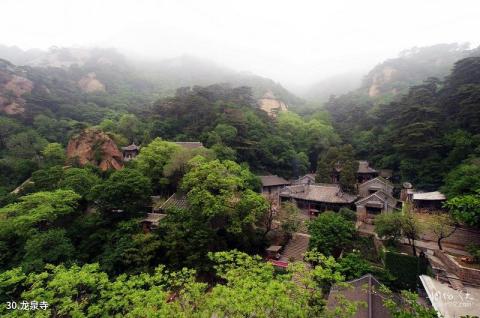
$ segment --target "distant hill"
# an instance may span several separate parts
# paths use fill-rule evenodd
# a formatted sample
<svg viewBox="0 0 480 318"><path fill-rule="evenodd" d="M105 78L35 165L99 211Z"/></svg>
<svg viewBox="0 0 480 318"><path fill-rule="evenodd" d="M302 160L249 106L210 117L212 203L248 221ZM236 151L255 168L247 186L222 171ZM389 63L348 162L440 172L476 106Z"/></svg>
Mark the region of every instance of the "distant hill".
<svg viewBox="0 0 480 318"><path fill-rule="evenodd" d="M273 93L275 97L288 105L302 105L304 101L291 93L279 84L270 79L249 73L236 71L204 59L188 56L160 60L142 61L127 58L114 49L59 48L53 47L46 51L38 50L23 51L19 48L0 45L0 57L16 65L38 68L48 69L52 72L58 72L60 68L67 78L61 80L80 82L78 86L85 92L94 92L121 93L120 90L133 89L158 97L174 95L177 88L197 85L201 86L224 83L234 86L247 86L251 87L255 98L259 99L269 92ZM50 70L54 67L58 70Z"/></svg>
<svg viewBox="0 0 480 318"><path fill-rule="evenodd" d="M247 72L238 72L229 68L220 65L208 60L186 55L184 56L156 61L149 61L140 63L136 63L137 70L151 81L156 84L157 88L165 95L172 95L178 87L193 86L195 85L204 86L221 83L226 83L235 86L248 86L252 88L255 98L259 99L263 97L265 93L271 92L278 98L289 105L294 105L303 104L304 101L290 92L278 83L270 79Z"/></svg>
<svg viewBox="0 0 480 318"><path fill-rule="evenodd" d="M441 44L425 47L415 47L401 52L397 58L389 59L374 67L364 78L359 92L366 94L371 98L390 99L393 97L407 92L409 87L420 83L430 77L436 77L440 79L449 74L455 62L466 57L480 53L478 49L474 50L470 50L468 44L450 43L452 44Z"/></svg>
<svg viewBox="0 0 480 318"><path fill-rule="evenodd" d="M389 59L377 65L365 75L359 72L336 75L317 82L301 95L310 101L326 102L331 95L340 96L346 94L352 94L358 97L370 99L375 102L388 102L407 92L409 87L419 84L429 77L436 77L441 79L451 71L455 62L467 57L480 55L480 48L470 50L468 44L450 43L452 44L440 44L424 47L416 47L400 52L398 57Z"/></svg>

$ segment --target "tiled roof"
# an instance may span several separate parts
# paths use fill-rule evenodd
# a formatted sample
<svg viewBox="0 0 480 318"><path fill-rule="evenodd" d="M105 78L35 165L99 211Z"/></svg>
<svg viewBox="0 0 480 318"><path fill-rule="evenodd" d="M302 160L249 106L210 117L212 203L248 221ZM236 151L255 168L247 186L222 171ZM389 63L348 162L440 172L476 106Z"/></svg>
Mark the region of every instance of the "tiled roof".
<svg viewBox="0 0 480 318"><path fill-rule="evenodd" d="M288 186L284 189L280 191L280 196L293 198L316 202L335 203L345 204L354 202L357 197L358 196L342 192L339 186L335 184L313 184L307 185L301 184L303 185L298 185Z"/></svg>
<svg viewBox="0 0 480 318"><path fill-rule="evenodd" d="M387 202L390 206L395 207L397 202L397 201L394 197L387 193L381 190L380 190L354 203L357 205L360 205L365 204L370 201L372 202L375 201Z"/></svg>
<svg viewBox="0 0 480 318"><path fill-rule="evenodd" d="M132 143L132 144L125 147L122 147L122 150L127 151L139 150L140 148L141 147L134 144L136 143Z"/></svg>
<svg viewBox="0 0 480 318"><path fill-rule="evenodd" d="M413 200L426 200L437 201L441 201L446 199L445 195L438 191L433 191L435 192L416 193L413 194Z"/></svg>
<svg viewBox="0 0 480 318"><path fill-rule="evenodd" d="M377 182L379 182L388 186L394 187L393 186L393 184L388 180L382 177L378 177L374 178L364 182L358 186L362 187L369 184Z"/></svg>
<svg viewBox="0 0 480 318"><path fill-rule="evenodd" d="M169 197L158 209L158 211L165 212L169 211L168 210L173 208L178 209L186 209L189 207L188 202L186 198L183 194L177 192Z"/></svg>
<svg viewBox="0 0 480 318"><path fill-rule="evenodd" d="M391 315L388 309L384 307L383 300L386 297L378 290L381 285L375 277L370 274L366 274L360 278L347 282L348 286L346 287L336 285L332 287L328 299L327 308L334 309L341 301L345 300L358 302L359 301L364 302L366 306L358 306L355 315L352 317L359 318L390 318Z"/></svg>
<svg viewBox="0 0 480 318"><path fill-rule="evenodd" d="M296 184L303 183L305 183L306 182L301 182L306 179L309 180L309 183L315 183L315 179L316 175L314 174L306 174L300 177L292 183Z"/></svg>
<svg viewBox="0 0 480 318"><path fill-rule="evenodd" d="M286 185L290 184L290 182L276 175L267 175L265 176L259 176L260 179L263 187L272 186Z"/></svg>

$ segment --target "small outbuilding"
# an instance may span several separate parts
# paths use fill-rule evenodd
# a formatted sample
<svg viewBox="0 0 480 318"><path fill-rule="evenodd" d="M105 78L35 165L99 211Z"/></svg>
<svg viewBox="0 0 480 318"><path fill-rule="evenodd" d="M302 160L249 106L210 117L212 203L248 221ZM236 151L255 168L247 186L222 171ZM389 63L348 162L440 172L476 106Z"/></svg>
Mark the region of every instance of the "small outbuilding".
<svg viewBox="0 0 480 318"><path fill-rule="evenodd" d="M438 191L433 192L417 192L413 193L412 198L413 206L415 210L422 211L428 211L443 210L443 203L447 200L444 194Z"/></svg>
<svg viewBox="0 0 480 318"><path fill-rule="evenodd" d="M398 201L392 196L388 193L383 191L384 190L380 190L373 193L366 197L361 199L355 203L356 207L357 219L360 221L368 223L368 220L374 219L378 215L382 213L386 213L393 212L397 205Z"/></svg>
<svg viewBox="0 0 480 318"><path fill-rule="evenodd" d="M273 194L278 194L279 190L291 184L291 182L286 180L283 178L276 175L262 175L264 176L259 176L261 182L262 188L262 194L272 195Z"/></svg>
<svg viewBox="0 0 480 318"><path fill-rule="evenodd" d="M132 144L125 147L122 147L123 161L127 162L134 159L139 153L140 151L140 146L138 146L134 143L132 143Z"/></svg>
<svg viewBox="0 0 480 318"><path fill-rule="evenodd" d="M377 177L372 179L371 179L364 182L358 185L358 190L360 198L361 197L366 197L380 190L390 195L392 195L394 186L391 182L386 179L382 177Z"/></svg>
<svg viewBox="0 0 480 318"><path fill-rule="evenodd" d="M378 176L379 172L370 166L369 162L364 160L360 160L362 161L358 161L358 167L356 173L357 183L361 184L365 182ZM340 183L340 176L342 169L341 163L336 163L333 168L331 175L331 183Z"/></svg>

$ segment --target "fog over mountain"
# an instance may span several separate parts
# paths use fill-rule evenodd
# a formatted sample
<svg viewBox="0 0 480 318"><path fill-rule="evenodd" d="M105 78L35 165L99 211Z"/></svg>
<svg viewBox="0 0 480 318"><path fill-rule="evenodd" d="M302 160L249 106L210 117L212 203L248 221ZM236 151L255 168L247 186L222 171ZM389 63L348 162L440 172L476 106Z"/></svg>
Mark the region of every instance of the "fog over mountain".
<svg viewBox="0 0 480 318"><path fill-rule="evenodd" d="M0 21L0 29L9 31L2 34L2 43L24 49L59 47L114 47L127 54L142 59L166 59L186 55L205 58L238 71L248 71L280 82L285 86L300 92L313 83L341 74L368 70L385 59L394 57L404 49L426 46L440 43L471 42L475 47L478 43L479 15L480 8L471 1L403 1L393 12L390 4L378 0L360 1L330 1L326 2L308 1L245 1L234 3L222 1L140 1L135 3L128 1L94 1L90 0L74 3L57 0L37 1L7 1L1 3L2 12L18 13L3 15Z"/></svg>

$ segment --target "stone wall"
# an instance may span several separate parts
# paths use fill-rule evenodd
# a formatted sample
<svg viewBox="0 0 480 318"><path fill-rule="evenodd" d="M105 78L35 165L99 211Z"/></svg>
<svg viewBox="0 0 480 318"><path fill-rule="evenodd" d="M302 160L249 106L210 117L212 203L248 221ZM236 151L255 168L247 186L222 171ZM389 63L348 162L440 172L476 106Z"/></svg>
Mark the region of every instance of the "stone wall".
<svg viewBox="0 0 480 318"><path fill-rule="evenodd" d="M447 267L448 271L457 276L464 282L474 284L480 284L480 270L472 268L465 267L460 264L450 255L446 254L442 251L438 250L434 250L434 255L440 259L445 265Z"/></svg>

